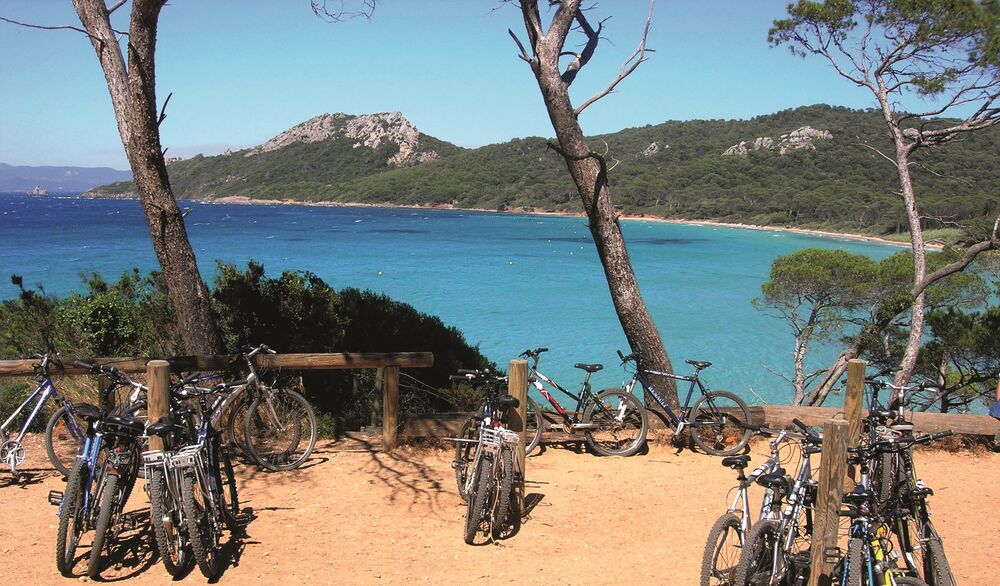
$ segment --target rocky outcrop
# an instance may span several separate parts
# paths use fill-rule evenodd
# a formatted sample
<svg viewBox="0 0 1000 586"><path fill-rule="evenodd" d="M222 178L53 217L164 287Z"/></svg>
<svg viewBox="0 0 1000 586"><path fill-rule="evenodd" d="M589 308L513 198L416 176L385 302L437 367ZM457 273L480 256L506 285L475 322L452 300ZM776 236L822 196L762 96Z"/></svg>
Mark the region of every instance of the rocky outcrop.
<svg viewBox="0 0 1000 586"><path fill-rule="evenodd" d="M298 143L312 143L330 140L351 140L354 148L365 148L376 149L388 143L398 145L399 151L388 159L389 166L407 166L438 158L438 154L432 150L421 150L419 143L420 132L399 112L355 116L340 113L320 115L281 133L263 144L249 150L244 156L248 157L265 152L277 150Z"/></svg>
<svg viewBox="0 0 1000 586"><path fill-rule="evenodd" d="M642 155L645 157L649 157L654 155L658 153L663 149L670 149L670 144L665 144L661 147L658 142L654 141L643 151Z"/></svg>
<svg viewBox="0 0 1000 586"><path fill-rule="evenodd" d="M803 126L788 133L782 135L776 140L771 137L758 137L752 141L743 141L730 147L723 152L723 156L746 156L750 151L767 150L778 150L780 156L792 151L805 149L810 150L816 150L816 140L828 140L834 138L829 131L811 128L810 126Z"/></svg>

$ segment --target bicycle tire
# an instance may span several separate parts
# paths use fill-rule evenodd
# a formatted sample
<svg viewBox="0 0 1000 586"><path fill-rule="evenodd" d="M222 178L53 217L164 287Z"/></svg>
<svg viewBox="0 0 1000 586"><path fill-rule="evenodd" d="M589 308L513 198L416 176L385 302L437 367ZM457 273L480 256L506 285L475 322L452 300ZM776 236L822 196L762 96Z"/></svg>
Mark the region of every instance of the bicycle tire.
<svg viewBox="0 0 1000 586"><path fill-rule="evenodd" d="M150 503L150 517L156 544L160 557L167 572L173 577L181 576L188 570L192 559L191 546L181 522L182 518L181 503L174 498L166 484L166 477L163 469L157 468L152 470L147 481Z"/></svg>
<svg viewBox="0 0 1000 586"><path fill-rule="evenodd" d="M750 529L744 542L744 547L735 574L734 585L763 584L769 579L773 572L773 554L779 538L778 533L778 523L770 519L764 519L755 523ZM761 578L765 579L762 583Z"/></svg>
<svg viewBox="0 0 1000 586"><path fill-rule="evenodd" d="M864 560L864 549L866 546L864 542L861 538L854 537L849 540L842 570L842 575L841 586L862 586L866 574Z"/></svg>
<svg viewBox="0 0 1000 586"><path fill-rule="evenodd" d="M271 471L287 471L301 466L310 456L315 446L317 431L316 417L313 408L304 397L295 391L284 389L274 389L273 393L264 392L254 400L244 419L244 435L250 455L262 467Z"/></svg>
<svg viewBox="0 0 1000 586"><path fill-rule="evenodd" d="M100 501L94 535L90 553L88 560L87 575L92 579L98 579L102 567L102 555L113 520L118 516L114 513L118 505L117 501L120 497L118 488L120 479L117 473L106 472L102 477L96 492L99 497Z"/></svg>
<svg viewBox="0 0 1000 586"><path fill-rule="evenodd" d="M585 432L586 443L596 453L603 456L632 456L644 446L648 429L648 414L640 402L632 395L616 388L603 390L594 397L585 408L582 421L586 424L592 424L597 427L596 431L589 429Z"/></svg>
<svg viewBox="0 0 1000 586"><path fill-rule="evenodd" d="M182 499L182 505L185 515L185 522L195 560L200 571L207 579L212 580L217 577L221 569L221 562L218 549L219 535L213 520L214 512L210 510L210 506L205 496L194 471L186 470L181 477Z"/></svg>
<svg viewBox="0 0 1000 586"><path fill-rule="evenodd" d="M895 454L888 452L883 452L878 458L875 465L877 468L876 473L871 475L874 486L874 492L876 496L877 511L882 511L893 493L895 480L894 465Z"/></svg>
<svg viewBox="0 0 1000 586"><path fill-rule="evenodd" d="M935 533L926 539L925 543L926 547L924 560L925 568L925 572L923 579L931 586L955 586L956 582L948 561L945 554L943 544L940 538Z"/></svg>
<svg viewBox="0 0 1000 586"><path fill-rule="evenodd" d="M529 440L527 443L525 451L526 455L530 454L541 444L542 436L544 429L544 419L541 413L541 409L537 403L528 397L527 401L525 426L526 436Z"/></svg>
<svg viewBox="0 0 1000 586"><path fill-rule="evenodd" d="M930 585L924 581L914 577L908 576L903 577L894 577L895 582L896 586L934 586Z"/></svg>
<svg viewBox="0 0 1000 586"><path fill-rule="evenodd" d="M470 468L473 462L478 443L469 442L456 442L455 457L453 464L459 494L463 501L468 502L470 490L469 481ZM462 425L458 438L473 440L478 439L479 421L476 417L469 417Z"/></svg>
<svg viewBox="0 0 1000 586"><path fill-rule="evenodd" d="M694 442L699 448L710 455L723 456L733 455L745 448L752 434L749 424L751 420L749 409L742 399L728 391L713 391L707 393L700 398L692 410L690 420L691 435ZM720 399L733 402L736 406L722 405ZM739 410L734 415L733 410Z"/></svg>
<svg viewBox="0 0 1000 586"><path fill-rule="evenodd" d="M739 560L739 554L742 550L742 540L740 534L740 516L733 512L728 512L719 517L711 528L707 538L702 560L700 582L700 586L732 586Z"/></svg>
<svg viewBox="0 0 1000 586"><path fill-rule="evenodd" d="M67 482L59 512L59 520L56 544L56 565L60 574L66 577L71 577L79 541L86 528L86 519L82 518L81 513L84 503L85 486L87 469L85 461L81 459L76 461L67 478Z"/></svg>
<svg viewBox="0 0 1000 586"><path fill-rule="evenodd" d="M493 490L492 482L493 478L492 463L488 457L480 459L476 473L477 477L468 501L467 513L464 531L464 540L466 544L473 545L477 534L480 530L487 511L488 499Z"/></svg>
<svg viewBox="0 0 1000 586"><path fill-rule="evenodd" d="M495 507L491 522L491 534L494 539L499 539L507 528L510 509L514 475L513 464L513 454L510 448L505 447L501 450L500 459L498 490Z"/></svg>
<svg viewBox="0 0 1000 586"><path fill-rule="evenodd" d="M81 447L87 430L87 421L73 416L78 435L73 431L73 427L68 422L69 415L65 406L59 407L48 420L45 431L45 446L48 457L52 465L64 476L68 476Z"/></svg>
<svg viewBox="0 0 1000 586"><path fill-rule="evenodd" d="M238 391L238 395L234 399L232 404L228 406L222 414L222 419L219 423L219 427L223 432L223 440L225 444L236 448L245 461L254 463L254 459L248 447L243 427L244 421L252 403L252 397L245 391Z"/></svg>
<svg viewBox="0 0 1000 586"><path fill-rule="evenodd" d="M218 437L214 440L218 463L218 470L216 471L217 487L224 521L228 529L234 533L242 532L242 527L239 521L240 507L234 469L229 454L220 448Z"/></svg>

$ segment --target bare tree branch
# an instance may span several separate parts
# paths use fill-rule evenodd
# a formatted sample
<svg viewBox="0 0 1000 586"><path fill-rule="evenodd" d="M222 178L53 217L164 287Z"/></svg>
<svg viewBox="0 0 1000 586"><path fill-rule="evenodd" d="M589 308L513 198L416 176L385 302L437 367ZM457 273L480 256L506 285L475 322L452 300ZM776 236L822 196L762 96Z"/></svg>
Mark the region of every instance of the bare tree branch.
<svg viewBox="0 0 1000 586"><path fill-rule="evenodd" d="M172 92L170 92L164 102L161 109L161 110L156 124L158 128L166 118L166 114L165 112L168 104L172 96Z"/></svg>
<svg viewBox="0 0 1000 586"><path fill-rule="evenodd" d="M70 30L78 32L96 40L92 35L82 28L70 25L39 25L21 22L11 19L3 17L0 17L0 21L28 28L44 30Z"/></svg>
<svg viewBox="0 0 1000 586"><path fill-rule="evenodd" d="M599 92L574 109L574 115L579 117L580 113L589 106L612 92L618 84L632 73L643 62L647 60L646 53L654 51L651 49L647 49L646 44L653 17L654 0L650 0L649 12L638 47L622 65L618 75L605 89Z"/></svg>
<svg viewBox="0 0 1000 586"><path fill-rule="evenodd" d="M377 0L358 0L359 10L349 10L347 6L348 2L354 4L353 0L310 0L311 7L314 13L319 17L329 22L334 23L356 18L363 18L370 19L376 7Z"/></svg>
<svg viewBox="0 0 1000 586"><path fill-rule="evenodd" d="M530 64L533 63L533 59L529 57L523 45L519 39L516 35L512 30L508 28L508 32L511 37L517 46L520 54L519 57L526 62Z"/></svg>

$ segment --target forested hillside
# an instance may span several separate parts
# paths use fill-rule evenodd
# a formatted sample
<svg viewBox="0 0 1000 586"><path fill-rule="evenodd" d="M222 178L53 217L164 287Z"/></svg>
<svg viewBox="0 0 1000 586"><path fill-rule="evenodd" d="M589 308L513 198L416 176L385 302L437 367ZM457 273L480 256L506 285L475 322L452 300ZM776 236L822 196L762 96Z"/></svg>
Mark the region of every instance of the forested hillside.
<svg viewBox="0 0 1000 586"><path fill-rule="evenodd" d="M591 149L607 156L613 196L626 213L771 225L795 225L884 234L902 230L905 224L893 167L875 149L891 154L891 145L878 112L817 105L744 120L720 120L669 122L592 137ZM341 140L295 145L251 157L201 157L170 165L171 178L179 197L203 199L229 195L405 205L439 205L488 209L521 209L541 211L580 211L579 200L560 157L548 148L545 138L526 138L475 149L463 149L420 134L421 148L433 148L439 157L409 166L390 166L385 162L399 147L387 143L376 149L359 149ZM915 185L930 226L983 222L1000 208L1000 128L971 135L931 151L921 151L914 171Z"/></svg>

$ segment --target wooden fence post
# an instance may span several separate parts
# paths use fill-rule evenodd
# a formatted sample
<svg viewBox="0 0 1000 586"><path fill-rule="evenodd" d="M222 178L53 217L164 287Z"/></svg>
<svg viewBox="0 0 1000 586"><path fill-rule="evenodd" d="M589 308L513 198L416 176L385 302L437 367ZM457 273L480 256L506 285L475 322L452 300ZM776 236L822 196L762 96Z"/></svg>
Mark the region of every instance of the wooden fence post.
<svg viewBox="0 0 1000 586"><path fill-rule="evenodd" d="M526 456L526 419L528 376L528 363L523 360L513 360L509 362L508 377L508 393L518 399L517 417L513 418L510 423L510 428L520 433L520 441L517 449L514 453L514 469L515 479L514 488L514 510L521 512L524 508L525 489L524 484Z"/></svg>
<svg viewBox="0 0 1000 586"><path fill-rule="evenodd" d="M859 442L861 427L861 415L863 404L865 374L867 366L867 361L856 359L848 361L848 372L844 406L845 420L849 423L847 443L848 448L856 448ZM856 471L854 465L849 465L844 480L844 492L852 490L856 483Z"/></svg>
<svg viewBox="0 0 1000 586"><path fill-rule="evenodd" d="M829 586L832 582L833 569L836 562L835 556L828 556L827 552L838 544L839 514L843 493L843 481L846 471L847 447L849 423L843 420L830 420L825 424L822 448L822 458L819 473L819 482L816 506L814 512L814 527L811 548L811 557L809 586Z"/></svg>
<svg viewBox="0 0 1000 586"><path fill-rule="evenodd" d="M397 444L399 396L399 366L387 366L378 368L382 386L383 415L382 428L383 451L389 452L395 449Z"/></svg>
<svg viewBox="0 0 1000 586"><path fill-rule="evenodd" d="M153 424L169 414L170 398L170 363L164 360L150 360L147 365L147 413L149 422ZM164 450L163 437L153 435L148 438L149 450Z"/></svg>

